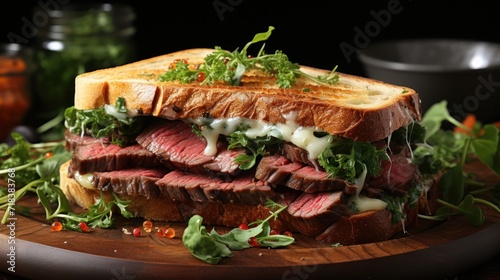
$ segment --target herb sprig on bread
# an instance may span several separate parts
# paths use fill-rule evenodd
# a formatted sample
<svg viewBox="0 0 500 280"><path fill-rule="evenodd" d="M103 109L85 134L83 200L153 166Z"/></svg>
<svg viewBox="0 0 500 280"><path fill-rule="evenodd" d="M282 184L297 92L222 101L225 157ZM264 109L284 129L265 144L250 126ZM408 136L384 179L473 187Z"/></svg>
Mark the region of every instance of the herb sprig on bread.
<svg viewBox="0 0 500 280"><path fill-rule="evenodd" d="M187 60L180 60L170 66L169 70L158 78L161 82L174 81L178 81L182 83L189 83L195 81L201 82L201 84L213 84L216 82L225 82L231 85L235 86L239 85L245 71L256 69L268 73L276 78L277 85L281 88L289 88L295 83L297 78L304 77L313 81L319 84L332 85L338 82L339 77L336 73L336 67L327 75L312 76L301 71L299 63L294 63L289 60L287 55L278 49L274 54L266 54L264 50L265 44L263 44L257 56L250 56L247 51L252 44L265 41L270 37L272 32L275 28L270 26L267 32L256 34L252 41L248 42L241 51L237 49L232 52L225 51L219 46L215 46L215 51L205 57L205 63L191 66Z"/></svg>

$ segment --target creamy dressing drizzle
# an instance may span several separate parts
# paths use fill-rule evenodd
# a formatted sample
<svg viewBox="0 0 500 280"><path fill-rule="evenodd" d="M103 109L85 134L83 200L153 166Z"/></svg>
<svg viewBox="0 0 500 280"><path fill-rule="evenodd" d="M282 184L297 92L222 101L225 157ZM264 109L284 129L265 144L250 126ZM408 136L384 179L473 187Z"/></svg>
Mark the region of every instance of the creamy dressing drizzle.
<svg viewBox="0 0 500 280"><path fill-rule="evenodd" d="M402 230L402 231L405 235L407 232L406 233L405 223L405 219L406 215L405 214L401 220ZM403 209L405 205L405 203L400 203L399 206L401 212L403 212Z"/></svg>
<svg viewBox="0 0 500 280"><path fill-rule="evenodd" d="M82 186L85 188L90 189L94 189L92 182L93 181L93 177L92 173L82 174L84 175L80 174L77 170L74 175L74 179Z"/></svg>
<svg viewBox="0 0 500 280"><path fill-rule="evenodd" d="M217 150L217 140L220 134L228 136L236 130L239 125L244 125L249 128L245 131L245 135L250 138L272 136L294 144L308 152L308 156L310 160L314 160L318 158L319 154L325 150L329 146L328 137L324 137L318 138L313 133L321 131L314 127L306 127L298 125L295 121L296 114L292 113L284 116L286 120L285 124L280 123L274 124L261 121L237 117L233 118L215 119L210 123L210 128L206 128L202 129L202 134L206 140L207 145L204 151L205 155L212 156L216 154ZM202 118L190 120L196 124L201 125L205 124Z"/></svg>
<svg viewBox="0 0 500 280"><path fill-rule="evenodd" d="M215 119L210 123L210 128L204 128L201 132L207 143L204 153L209 156L217 154L217 140L220 135L229 135L237 129L239 125L244 125L248 127L245 133L247 137L251 138L267 136L272 136L292 143L308 152L309 159L313 160L317 159L318 155L329 146L328 137L317 138L313 133L321 131L314 127L307 127L299 126L295 121L295 112L284 116L286 120L286 124L273 124L260 121L237 117L233 118ZM360 212L372 210L381 210L386 208L387 203L379 199L370 198L360 194L363 187L367 172L366 167L363 172L355 181L355 185L357 189L356 194L351 196L350 201L355 203ZM200 118L189 120L197 125L202 125L206 124L205 119Z"/></svg>
<svg viewBox="0 0 500 280"><path fill-rule="evenodd" d="M105 104L104 107L105 112L109 115L113 116L118 119L120 120L124 120L128 118L129 117L128 114L119 112L118 111L117 107L113 106L115 105Z"/></svg>
<svg viewBox="0 0 500 280"><path fill-rule="evenodd" d="M363 188L365 181L367 173L367 169L365 166L362 173L358 178L356 178L354 183L356 187L356 193L352 195L349 199L349 203L355 203L359 212L363 212L371 210L381 210L386 209L387 203L379 199L371 198L365 196L360 194L360 193Z"/></svg>

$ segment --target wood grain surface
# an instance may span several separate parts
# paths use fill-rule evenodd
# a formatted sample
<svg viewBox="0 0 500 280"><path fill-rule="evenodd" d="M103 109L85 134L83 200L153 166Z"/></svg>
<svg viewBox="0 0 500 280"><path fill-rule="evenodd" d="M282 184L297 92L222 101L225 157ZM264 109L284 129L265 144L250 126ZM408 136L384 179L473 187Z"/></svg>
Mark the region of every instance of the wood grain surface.
<svg viewBox="0 0 500 280"><path fill-rule="evenodd" d="M246 279L386 279L441 279L464 272L497 256L500 252L500 214L489 209L484 209L487 218L483 226L477 227L467 224L463 217L458 216L443 223L432 223L420 220L418 226L408 229L407 234L382 242L336 247L296 234L296 242L289 247L280 249L254 248L241 251L233 251L234 256L223 260L217 265L207 264L193 257L183 244L181 238L185 224L160 222L154 223L154 227L171 226L176 230L176 236L172 239L156 236L154 228L151 233L136 237L123 231L142 225L143 219L126 219L119 217L114 229L97 229L89 234L69 231L53 232L44 217L43 209L37 204L36 197L29 197L18 204L32 206L32 217L16 216L15 229L2 225L0 232L0 266L2 272L18 277L32 279L223 279L229 278ZM15 272L9 272L9 255L15 252ZM498 176L490 176L484 179L489 184L499 183Z"/></svg>

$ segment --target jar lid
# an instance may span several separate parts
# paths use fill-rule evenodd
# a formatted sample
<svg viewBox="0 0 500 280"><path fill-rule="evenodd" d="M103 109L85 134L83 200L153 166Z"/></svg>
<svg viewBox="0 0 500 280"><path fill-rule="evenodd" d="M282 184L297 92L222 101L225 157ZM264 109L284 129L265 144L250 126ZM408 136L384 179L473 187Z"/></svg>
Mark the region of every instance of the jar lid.
<svg viewBox="0 0 500 280"><path fill-rule="evenodd" d="M47 18L47 23L40 28L41 37L60 40L72 36L97 36L101 35L112 36L130 36L135 34L135 28L133 23L136 17L134 10L130 5L119 3L71 3L66 5L62 5L59 9L49 10L44 10L40 7L35 8L34 13L44 13Z"/></svg>

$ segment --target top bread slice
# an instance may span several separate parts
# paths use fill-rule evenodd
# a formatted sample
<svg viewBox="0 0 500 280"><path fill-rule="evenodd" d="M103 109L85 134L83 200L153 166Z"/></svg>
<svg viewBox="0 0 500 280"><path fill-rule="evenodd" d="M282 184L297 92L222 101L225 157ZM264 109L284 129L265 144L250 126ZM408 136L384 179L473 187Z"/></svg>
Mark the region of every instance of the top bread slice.
<svg viewBox="0 0 500 280"><path fill-rule="evenodd" d="M256 71L247 71L238 86L233 86L225 84L201 85L197 82L185 84L176 81L168 82L160 82L158 76L164 74L173 62L180 59L185 59L191 64L203 63L206 56L215 49L196 48L184 50L147 59L121 66L88 72L77 76L75 82L75 109L95 109L105 104L115 104L118 97L123 97L130 112L139 115L150 115L172 119L198 118L202 116L210 116L214 118L223 118L242 117L272 123L284 123L292 121L301 126L316 127L331 134L350 138L354 140L371 142L386 138L395 130L421 118L420 100L416 91L410 88L386 83L371 79L337 72L340 81L331 86L317 84L302 77L290 88L279 88L274 78L267 74ZM327 74L331 71L304 66L300 66L302 71L314 76Z"/></svg>

